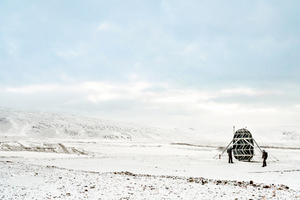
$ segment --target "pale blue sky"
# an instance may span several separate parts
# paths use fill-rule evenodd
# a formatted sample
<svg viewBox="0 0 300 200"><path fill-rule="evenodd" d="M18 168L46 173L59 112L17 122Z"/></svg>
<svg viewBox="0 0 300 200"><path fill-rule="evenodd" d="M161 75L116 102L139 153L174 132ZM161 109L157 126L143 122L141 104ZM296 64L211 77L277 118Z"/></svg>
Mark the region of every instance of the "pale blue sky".
<svg viewBox="0 0 300 200"><path fill-rule="evenodd" d="M300 125L300 2L296 1L171 1L52 1L2 0L0 4L0 107L57 112L136 122L147 124L176 126L181 125L248 125L252 126L265 125Z"/></svg>

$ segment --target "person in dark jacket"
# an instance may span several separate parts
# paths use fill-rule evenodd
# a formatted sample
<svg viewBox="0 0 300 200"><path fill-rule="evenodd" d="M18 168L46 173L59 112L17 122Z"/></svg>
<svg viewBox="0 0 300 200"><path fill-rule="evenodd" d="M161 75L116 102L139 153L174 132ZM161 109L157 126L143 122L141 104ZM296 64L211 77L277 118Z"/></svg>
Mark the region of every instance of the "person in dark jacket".
<svg viewBox="0 0 300 200"><path fill-rule="evenodd" d="M263 166L261 167L266 167L267 166L266 161L268 157L268 154L264 149L262 155L263 162Z"/></svg>
<svg viewBox="0 0 300 200"><path fill-rule="evenodd" d="M233 163L232 156L232 148L231 147L227 149L228 156L229 158L228 163Z"/></svg>

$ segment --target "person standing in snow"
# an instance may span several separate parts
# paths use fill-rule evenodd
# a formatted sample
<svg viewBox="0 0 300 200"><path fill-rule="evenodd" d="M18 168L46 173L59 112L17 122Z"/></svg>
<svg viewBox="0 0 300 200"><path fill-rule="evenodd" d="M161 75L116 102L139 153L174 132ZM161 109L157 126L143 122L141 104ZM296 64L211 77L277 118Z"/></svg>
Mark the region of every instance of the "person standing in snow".
<svg viewBox="0 0 300 200"><path fill-rule="evenodd" d="M231 147L227 149L228 156L229 158L228 163L233 163L232 156L232 147Z"/></svg>
<svg viewBox="0 0 300 200"><path fill-rule="evenodd" d="M263 162L263 166L261 167L266 167L267 166L266 162L268 155L268 154L264 149L262 155Z"/></svg>

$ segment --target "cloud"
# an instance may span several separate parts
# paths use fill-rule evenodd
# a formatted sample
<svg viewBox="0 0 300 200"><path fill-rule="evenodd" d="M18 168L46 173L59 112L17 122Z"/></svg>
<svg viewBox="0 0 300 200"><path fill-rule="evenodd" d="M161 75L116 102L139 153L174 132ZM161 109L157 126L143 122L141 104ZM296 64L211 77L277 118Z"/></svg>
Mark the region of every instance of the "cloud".
<svg viewBox="0 0 300 200"><path fill-rule="evenodd" d="M266 91L261 91L249 88L222 89L218 91L211 90L203 91L205 90L187 89L189 90L171 88L166 84L153 84L148 82L136 81L125 83L103 82L86 82L69 85L47 84L49 85L32 85L14 88L10 87L5 88L5 92L20 94L29 94L42 95L46 93L60 94L66 92L72 96L80 96L88 101L95 104L99 104L104 101L121 100L140 102L151 107L168 110L168 109L197 110L206 110L210 112L224 113L227 112L246 112L247 110L245 106L238 102L229 103L225 102L219 102L214 100L230 96L233 97L238 95L249 96L258 98L262 98L263 95L272 95L274 92ZM253 112L250 107L249 112Z"/></svg>
<svg viewBox="0 0 300 200"><path fill-rule="evenodd" d="M89 82L36 85L32 85L17 87L2 87L1 92L2 106L11 107L23 106L21 108L44 110L70 113L104 118L134 121L149 124L161 124L170 125L195 123L196 119L201 120L200 124L207 125L212 124L223 125L242 121L242 119L257 125L258 124L266 123L275 124L272 122L281 123L279 119L282 118L282 122L287 123L291 116L295 117L300 106L292 100L290 96L286 97L288 101L285 103L274 101L286 96L286 91L269 90L252 88L247 87L212 89L180 89L166 83L153 83L139 80L139 75L134 75L130 81L121 83L117 82L97 81ZM244 101L241 99L249 99L249 101ZM271 104L270 99L274 100Z"/></svg>
<svg viewBox="0 0 300 200"><path fill-rule="evenodd" d="M124 99L130 99L137 98L143 96L143 91L151 87L153 87L152 84L144 82L136 82L125 84L118 83L100 82L82 82L84 83L62 85L56 84L37 85L33 85L18 87L9 87L5 88L5 92L12 93L21 94L32 94L55 93L62 93L60 92L77 93L83 95L88 99L95 103L99 101L123 98Z"/></svg>
<svg viewBox="0 0 300 200"><path fill-rule="evenodd" d="M66 88L60 86L56 84L50 84L48 85L33 85L18 87L8 87L4 90L7 92L11 93L26 94L40 93L44 92L48 92L59 91Z"/></svg>
<svg viewBox="0 0 300 200"><path fill-rule="evenodd" d="M241 88L225 89L221 90L220 93L226 95L230 95L230 96L234 95L238 95L255 96L262 96L271 95L279 92L276 92L268 90L259 90L252 88L247 88L243 87L245 88Z"/></svg>
<svg viewBox="0 0 300 200"><path fill-rule="evenodd" d="M52 110L69 109L70 114L75 110L87 113L104 111L118 117L121 109L124 116L150 116L154 119L179 119L187 117L187 121L191 119L211 120L226 116L251 115L253 119L278 113L277 120L288 112L294 113L293 109L298 108L299 92L299 53L299 2L284 3L277 1L243 1L232 3L220 1L175 1L164 0L160 1L127 2L93 1L88 3L66 2L58 4L54 2L23 2L4 4L0 7L7 17L0 19L0 67L1 105Z"/></svg>
<svg viewBox="0 0 300 200"><path fill-rule="evenodd" d="M115 32L117 31L121 31L121 29L114 24L110 22L106 21L105 21L101 23L100 24L96 29L96 31L101 32L107 31L111 31Z"/></svg>

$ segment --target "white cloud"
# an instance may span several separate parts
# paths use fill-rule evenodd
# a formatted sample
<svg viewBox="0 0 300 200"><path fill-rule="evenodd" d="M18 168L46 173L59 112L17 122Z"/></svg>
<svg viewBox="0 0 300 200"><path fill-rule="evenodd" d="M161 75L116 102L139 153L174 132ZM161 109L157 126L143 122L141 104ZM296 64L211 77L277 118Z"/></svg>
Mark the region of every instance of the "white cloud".
<svg viewBox="0 0 300 200"><path fill-rule="evenodd" d="M62 90L64 88L57 84L50 84L46 85L32 85L20 87L8 87L4 90L7 92L12 93L26 94L30 94L42 92L48 92Z"/></svg>
<svg viewBox="0 0 300 200"><path fill-rule="evenodd" d="M220 95L241 95L254 96L269 95L274 94L274 91L264 90L256 90L252 88L234 88L230 89L224 89L220 91Z"/></svg>
<svg viewBox="0 0 300 200"><path fill-rule="evenodd" d="M96 32L112 31L120 31L120 28L115 24L105 21L101 23L99 23L101 24L96 27Z"/></svg>
<svg viewBox="0 0 300 200"><path fill-rule="evenodd" d="M87 97L87 99L94 103L96 103L100 101L107 101L109 100L116 99L120 98L120 95L111 93L104 93L106 92L102 93L101 95L91 95Z"/></svg>
<svg viewBox="0 0 300 200"><path fill-rule="evenodd" d="M36 99L41 102L42 106L47 107L55 106L56 107L71 107L75 109L82 108L84 113L85 107L100 112L106 112L101 109L109 110L109 115L117 117L121 114L119 108L122 108L122 115L127 116L135 116L138 118L153 118L153 122L165 118L177 120L176 116L180 118L192 119L198 116L204 119L206 115L212 120L223 119L225 124L234 119L238 121L240 115L244 120L251 116L251 120L255 121L255 115L261 120L265 116L280 116L290 112L293 114L292 109L281 108L275 105L268 105L260 103L260 99L266 98L261 94L278 95L270 91L257 90L252 88L233 88L217 90L176 89L166 84L155 84L147 82L138 81L134 79L130 82L125 83L105 82L85 82L74 84L62 84L32 85L21 87L8 87L1 93L11 93L14 97L19 96L16 101L20 100L24 104L25 102L21 100L29 98ZM239 100L233 101L222 101L223 98L238 96L241 95L248 97L255 97L258 102L245 103ZM300 108L300 104L296 104L294 108ZM30 105L30 101L25 103ZM258 119L257 123L261 123Z"/></svg>
<svg viewBox="0 0 300 200"><path fill-rule="evenodd" d="M98 26L97 30L99 31L103 31L107 30L112 26L107 22L103 22Z"/></svg>
<svg viewBox="0 0 300 200"><path fill-rule="evenodd" d="M86 98L94 102L105 100L116 99L130 99L139 98L143 96L146 92L142 91L153 86L152 84L145 82L137 81L139 82L135 82L126 84L105 82L85 82L77 84L67 85L69 84L63 85L56 84L36 85L32 85L20 87L8 87L4 90L9 93L28 94L34 94L47 92L47 93L51 92L52 93L58 93L67 91L69 93L79 93L86 96Z"/></svg>
<svg viewBox="0 0 300 200"><path fill-rule="evenodd" d="M62 85L56 84L36 85L32 85L20 87L9 87L4 91L11 93L27 94L49 93L62 93L60 92L77 93L82 95L93 103L115 99L129 99L139 101L157 106L161 105L161 108L167 104L172 106L190 109L204 109L213 111L230 110L238 108L238 103L220 103L214 102L214 99L229 96L239 95L254 96L258 96L266 94L272 94L272 91L261 91L250 88L243 88L225 89L218 91L207 90L207 91L193 89L176 89L170 88L170 86L166 84L154 84L143 81L134 81L127 83L97 82L85 82L77 84L70 84ZM155 92L150 89L157 87L163 89ZM133 80L135 80L135 75Z"/></svg>

